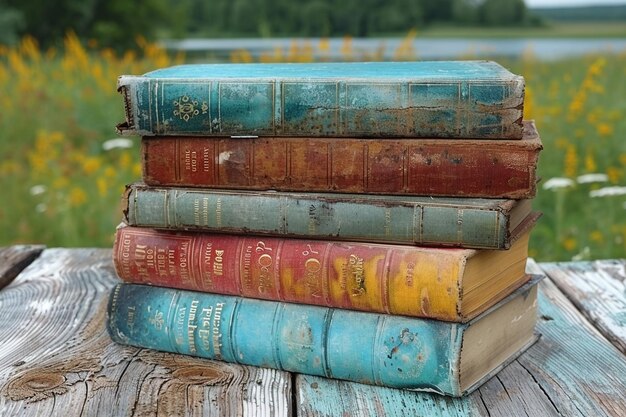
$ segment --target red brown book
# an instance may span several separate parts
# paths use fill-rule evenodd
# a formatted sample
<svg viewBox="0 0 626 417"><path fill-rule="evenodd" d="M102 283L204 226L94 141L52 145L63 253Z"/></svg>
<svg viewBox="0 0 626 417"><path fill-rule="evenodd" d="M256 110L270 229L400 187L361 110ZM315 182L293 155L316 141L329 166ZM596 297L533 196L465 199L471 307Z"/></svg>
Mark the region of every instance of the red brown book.
<svg viewBox="0 0 626 417"><path fill-rule="evenodd" d="M235 137L229 138L156 136L142 138L143 180L149 185L266 190L303 191L448 196L524 199L534 197L536 190L536 168L542 144L533 121L525 121L523 140L438 139L294 138L275 137L253 138Z"/></svg>
<svg viewBox="0 0 626 417"><path fill-rule="evenodd" d="M118 227L113 252L113 258L118 277L127 282L303 304L309 304L464 322L489 308L528 280L525 269L530 231L539 215L533 214L520 225L510 250L491 250L427 247L359 242L345 242L246 235L227 235L186 231L170 231L128 226Z"/></svg>

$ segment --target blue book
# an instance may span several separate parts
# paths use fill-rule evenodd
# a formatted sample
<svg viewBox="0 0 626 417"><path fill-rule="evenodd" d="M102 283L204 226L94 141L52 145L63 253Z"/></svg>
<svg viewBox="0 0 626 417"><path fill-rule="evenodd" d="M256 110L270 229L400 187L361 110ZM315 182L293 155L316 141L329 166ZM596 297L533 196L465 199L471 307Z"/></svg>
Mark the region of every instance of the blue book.
<svg viewBox="0 0 626 417"><path fill-rule="evenodd" d="M132 284L118 284L111 293L108 308L108 331L113 340L119 343L241 364L279 369L294 372L353 381L361 383L459 396L469 393L522 352L536 340L534 329L536 318L537 277L488 311L466 323L457 323L295 304Z"/></svg>
<svg viewBox="0 0 626 417"><path fill-rule="evenodd" d="M412 62L312 63L304 64L208 64L184 65L157 70L140 76L124 75L118 79L118 89L125 99L126 121L117 126L121 134L158 135L257 136L338 137L407 137L521 139L524 96L524 79L492 61L422 61Z"/></svg>

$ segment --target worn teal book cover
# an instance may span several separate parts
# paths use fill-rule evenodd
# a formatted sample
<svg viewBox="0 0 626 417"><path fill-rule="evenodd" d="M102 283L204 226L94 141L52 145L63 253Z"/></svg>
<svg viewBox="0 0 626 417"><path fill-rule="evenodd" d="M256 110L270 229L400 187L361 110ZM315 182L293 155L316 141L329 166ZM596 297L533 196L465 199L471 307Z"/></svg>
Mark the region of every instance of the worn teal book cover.
<svg viewBox="0 0 626 417"><path fill-rule="evenodd" d="M426 391L447 395L460 396L475 389L479 384L519 354L535 340L534 329L536 318L536 281L533 280L495 307L472 321L464 324L294 304L131 284L119 284L112 290L108 307L108 331L113 340L119 343L241 364L278 369L389 387Z"/></svg>
<svg viewBox="0 0 626 417"><path fill-rule="evenodd" d="M301 193L170 187L154 187L136 183L127 187L123 205L124 221L133 226L228 233L246 233L275 236L312 238L486 249L509 249L516 228L531 214L531 201L526 200L428 197L325 193Z"/></svg>
<svg viewBox="0 0 626 417"><path fill-rule="evenodd" d="M118 131L124 134L157 135L260 136L349 137L414 137L520 139L522 135L522 118L524 99L524 79L492 61L419 61L415 62L396 62L241 64L190 64L161 69L138 76L126 75L119 77L118 88L125 100L126 120L118 125Z"/></svg>

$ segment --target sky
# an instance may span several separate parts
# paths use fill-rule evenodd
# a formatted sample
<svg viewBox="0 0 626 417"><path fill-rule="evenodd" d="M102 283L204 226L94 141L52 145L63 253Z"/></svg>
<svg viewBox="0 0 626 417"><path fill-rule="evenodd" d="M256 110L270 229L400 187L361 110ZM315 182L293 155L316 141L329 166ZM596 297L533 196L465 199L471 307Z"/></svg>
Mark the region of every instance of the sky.
<svg viewBox="0 0 626 417"><path fill-rule="evenodd" d="M525 0L526 5L531 8L538 7L556 7L583 6L595 5L622 4L626 4L626 0L560 0Z"/></svg>

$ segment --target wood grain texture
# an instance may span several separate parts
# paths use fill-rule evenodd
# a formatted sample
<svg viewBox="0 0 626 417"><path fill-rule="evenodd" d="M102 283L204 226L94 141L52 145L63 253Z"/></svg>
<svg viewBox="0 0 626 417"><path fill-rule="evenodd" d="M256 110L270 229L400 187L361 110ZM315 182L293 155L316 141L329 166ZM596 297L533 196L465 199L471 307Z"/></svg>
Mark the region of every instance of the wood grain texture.
<svg viewBox="0 0 626 417"><path fill-rule="evenodd" d="M406 415L437 416L610 416L615 417L626 415L626 358L595 330L549 279L540 282L539 302L540 314L537 329L542 335L541 339L525 353L468 397L456 399L349 383L302 375L296 377L297 412L299 416L402 416ZM528 270L532 273L541 272L541 268L530 260Z"/></svg>
<svg viewBox="0 0 626 417"><path fill-rule="evenodd" d="M0 289L4 288L8 284L27 266L38 257L45 247L42 245L14 245L16 246L4 247L0 247Z"/></svg>
<svg viewBox="0 0 626 417"><path fill-rule="evenodd" d="M592 322L597 329L623 353L626 354L626 259L620 260L606 260L590 262L580 262L546 263L541 266L545 272L559 288L576 306L588 320Z"/></svg>
<svg viewBox="0 0 626 417"><path fill-rule="evenodd" d="M127 416L164 416L177 415L210 416L235 415L289 415L291 410L291 382L289 374L266 369L240 366L122 346L112 343L105 330L106 302L110 289L117 280L112 266L110 250L67 249L51 249L43 252L42 256L19 275L0 295L0 410L0 415L38 416L43 415L81 416L104 415Z"/></svg>

